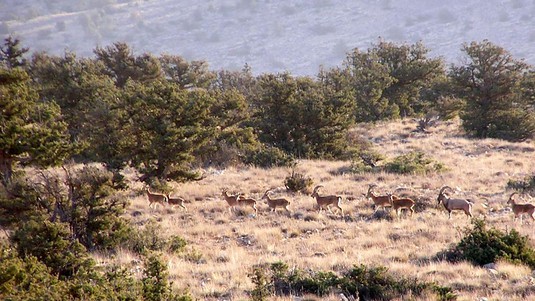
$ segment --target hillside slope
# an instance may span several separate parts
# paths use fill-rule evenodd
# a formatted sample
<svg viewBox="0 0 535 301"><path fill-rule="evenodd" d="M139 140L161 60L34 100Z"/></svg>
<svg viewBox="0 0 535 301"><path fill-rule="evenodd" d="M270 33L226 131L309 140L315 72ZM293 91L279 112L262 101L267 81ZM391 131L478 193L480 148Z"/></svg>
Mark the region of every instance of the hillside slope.
<svg viewBox="0 0 535 301"><path fill-rule="evenodd" d="M145 225L152 219L161 227L163 236L178 235L188 240L188 250L182 255L166 254L172 279L178 288L189 289L195 297L205 300L242 300L253 287L248 275L256 264L282 261L293 267L342 273L356 264L388 267L390 272L424 281L433 281L453 288L462 300L478 300L484 297L494 300L525 300L534 297L531 270L525 266L499 262L496 273L467 263L452 264L445 261L434 261L433 257L459 241L463 230L471 224L463 213L456 212L450 221L444 208L436 204L438 190L445 184L455 189L454 197L470 198L475 202L474 213L476 217L485 217L489 225L503 231L513 228L533 239L533 224L513 222L510 209L506 202L511 191L505 190L508 179L518 180L535 173L532 161L535 148L534 142L512 143L493 139L471 140L464 138L458 121L442 122L427 134L415 133L416 121L405 120L394 122L386 122L355 130L356 134L371 140L376 149L390 158L409 151L417 150L446 165L448 170L439 174L415 175L403 175L384 173L370 173L354 174L347 172L350 162L338 161L301 161L295 170L312 178L315 185L323 185L322 194L339 194L343 196L344 219L337 211L317 213L314 199L305 194L289 194L280 188L273 196L289 198L292 212L270 212L264 200L258 202L259 215L254 216L252 209L243 207L231 213L221 194L221 189L227 188L230 193L241 193L259 199L268 188L281 187L291 170L287 168L265 169L243 166L221 170L211 169L206 171L207 177L199 182L176 184L173 194L184 197L187 201L187 211L178 208L162 207L150 211L141 183L133 182L129 217L138 225ZM394 192L412 197L418 204L415 216L395 220L392 213L374 214L371 202L363 196L371 183L378 184L377 191L381 193ZM115 262L135 269L135 256L126 252L111 256L97 255L100 262ZM339 296L333 294L320 300L339 300ZM289 297L278 297L271 300L294 300ZM528 196L523 196L525 202L529 201Z"/></svg>

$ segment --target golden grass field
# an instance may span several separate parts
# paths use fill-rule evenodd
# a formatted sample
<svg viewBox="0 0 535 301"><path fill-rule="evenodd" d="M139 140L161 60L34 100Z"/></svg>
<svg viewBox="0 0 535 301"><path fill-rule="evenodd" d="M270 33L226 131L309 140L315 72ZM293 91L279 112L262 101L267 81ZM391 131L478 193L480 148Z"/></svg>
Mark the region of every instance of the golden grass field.
<svg viewBox="0 0 535 301"><path fill-rule="evenodd" d="M375 124L354 131L373 141L375 149L390 158L412 150L422 151L435 160L445 164L447 171L438 174L404 175L381 173L352 174L344 172L350 166L350 162L338 161L300 161L295 170L311 177L316 185L323 185L322 194L338 194L343 196L344 219L335 211L318 213L314 208L315 200L307 195L291 195L282 190L272 195L285 197L291 200L291 215L283 211L270 213L264 200L258 202L259 214L255 217L251 208L243 208L231 213L220 192L225 187L232 193L240 192L259 199L267 189L283 186L283 181L292 171L288 168L263 169L246 166L206 170L206 178L198 182L175 184L173 194L187 199L187 212L179 208L161 207L150 209L141 183L132 181L128 216L135 223L141 226L154 219L161 225L164 235L179 235L187 240L189 256L165 254L173 284L178 289L186 289L196 298L203 300L246 300L253 285L247 275L255 264L283 261L291 267L316 270L343 272L358 264L387 266L393 274L416 277L423 281L434 281L453 288L461 300L535 300L535 274L527 267L498 262L497 273L467 263L454 264L428 260L460 240L461 232L471 223L464 213L456 211L450 221L445 209L435 203L439 190L444 184L453 187L456 191L453 197L465 197L475 200L474 216L486 216L487 224L501 230L516 229L523 235L534 237L534 222L524 219L524 225L513 221L513 214L506 203L511 191L506 191L507 180L519 180L535 173L534 155L535 146L534 142L511 143L493 139L471 140L464 137L458 121L442 122L427 133L413 133L417 123L411 120ZM363 196L371 183L378 184L377 191L384 193L396 191L408 195L418 202L431 205L425 210L399 219L373 219L372 203ZM134 268L137 256L124 250L115 255L95 254L95 258L102 263L116 263ZM289 297L273 297L273 300L303 300ZM334 293L324 299L339 300L338 294ZM318 296L307 296L307 300L319 300ZM525 202L530 202L529 196L523 196Z"/></svg>

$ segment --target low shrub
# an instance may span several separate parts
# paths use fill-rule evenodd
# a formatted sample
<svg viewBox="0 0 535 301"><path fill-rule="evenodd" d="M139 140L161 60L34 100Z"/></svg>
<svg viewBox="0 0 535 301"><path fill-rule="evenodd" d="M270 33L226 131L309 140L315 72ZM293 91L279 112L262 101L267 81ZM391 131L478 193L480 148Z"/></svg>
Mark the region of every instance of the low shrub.
<svg viewBox="0 0 535 301"><path fill-rule="evenodd" d="M294 192L300 192L298 191L304 192L308 191L313 184L313 180L309 177L304 174L299 173L292 170L292 174L286 177L284 183L285 186L287 190Z"/></svg>
<svg viewBox="0 0 535 301"><path fill-rule="evenodd" d="M62 278L70 278L80 270L90 269L95 265L85 247L76 240L73 239L67 223L56 223L45 220L37 220L28 222L14 232L10 239L10 241L16 249L20 257L24 258L32 256L36 258L51 269L51 273L58 275Z"/></svg>
<svg viewBox="0 0 535 301"><path fill-rule="evenodd" d="M158 301L162 300L177 301L192 301L193 299L188 293L182 294L177 294L172 288L172 283L168 281L168 273L167 264L159 255L151 254L145 258L143 276L141 280L143 301Z"/></svg>
<svg viewBox="0 0 535 301"><path fill-rule="evenodd" d="M125 242L124 247L138 254L145 254L150 251L168 252L175 253L182 253L185 249L187 245L186 240L179 236L174 235L168 238L162 237L160 233L162 233L161 225L153 221L148 222L144 228L135 231L130 235L129 240Z"/></svg>
<svg viewBox="0 0 535 301"><path fill-rule="evenodd" d="M387 267L367 267L363 265L355 266L346 274L341 286L341 288L351 295L356 295L365 300L373 300L377 299L386 300L390 300L398 296L410 294L418 296L422 295L424 291L430 289L431 284L419 281L414 278L397 278L388 273Z"/></svg>
<svg viewBox="0 0 535 301"><path fill-rule="evenodd" d="M465 260L477 265L482 265L495 262L499 260L505 260L514 263L521 263L527 265L533 269L535 266L535 250L530 246L529 237L520 235L519 232L513 229L506 233L493 228L487 229L485 221L481 219L474 219L472 222L472 228L465 229L464 236L458 244L451 249L438 254L449 261L456 262L456 261Z"/></svg>
<svg viewBox="0 0 535 301"><path fill-rule="evenodd" d="M351 166L350 168L351 172L356 173L368 172L372 171L377 168L379 161L385 160L385 156L371 149L366 149L364 150L360 150L355 153L351 162Z"/></svg>
<svg viewBox="0 0 535 301"><path fill-rule="evenodd" d="M188 292L179 293L172 289L172 284L168 279L167 264L157 255L152 254L144 258L143 279L138 279L127 269L115 266L107 267L103 272L100 268L86 267L80 269L68 278L59 276L51 268L47 266L37 257L30 255L22 257L13 248L0 244L0 300L48 300L52 301L73 300L109 300L142 301L155 300L188 301L194 300Z"/></svg>
<svg viewBox="0 0 535 301"><path fill-rule="evenodd" d="M362 265L355 266L341 276L331 272L294 269L290 270L284 262L277 262L270 265L262 264L254 266L252 271L249 275L255 286L251 293L252 300L265 300L272 295L298 295L313 294L321 297L334 292L341 292L347 296L353 296L358 299L365 300L389 300L404 296L419 296L423 297L433 294L440 300L455 300L457 297L449 287L440 286L434 283L420 281L415 278L404 278L388 273L387 267L369 267Z"/></svg>
<svg viewBox="0 0 535 301"><path fill-rule="evenodd" d="M390 162L385 165L384 169L388 172L403 174L410 174L412 173L421 174L429 172L440 172L446 170L444 165L429 158L422 152L409 152L409 153L401 155L395 158Z"/></svg>
<svg viewBox="0 0 535 301"><path fill-rule="evenodd" d="M266 299L273 294L271 292L272 288L271 279L270 279L264 266L255 266L252 270L248 275L254 285L254 289L250 292L251 300L256 301L261 301L268 300Z"/></svg>
<svg viewBox="0 0 535 301"><path fill-rule="evenodd" d="M522 193L534 193L535 191L535 175L531 175L533 176L528 176L521 180L514 180L510 179L507 184L507 189L511 189L514 190L519 191Z"/></svg>
<svg viewBox="0 0 535 301"><path fill-rule="evenodd" d="M294 164L294 158L286 153L280 149L276 147L263 147L258 150L250 152L244 159L244 163L253 165L259 167L268 168L278 166L283 166L288 167Z"/></svg>
<svg viewBox="0 0 535 301"><path fill-rule="evenodd" d="M168 248L170 252L176 253L180 253L184 251L186 246L187 246L187 243L185 239L179 236L175 235L172 235L168 240Z"/></svg>
<svg viewBox="0 0 535 301"><path fill-rule="evenodd" d="M30 255L23 258L19 257L16 252L6 247L2 246L0 256L0 299L5 300L63 300L68 291L66 283L60 280L53 274L51 269L41 262L35 257Z"/></svg>

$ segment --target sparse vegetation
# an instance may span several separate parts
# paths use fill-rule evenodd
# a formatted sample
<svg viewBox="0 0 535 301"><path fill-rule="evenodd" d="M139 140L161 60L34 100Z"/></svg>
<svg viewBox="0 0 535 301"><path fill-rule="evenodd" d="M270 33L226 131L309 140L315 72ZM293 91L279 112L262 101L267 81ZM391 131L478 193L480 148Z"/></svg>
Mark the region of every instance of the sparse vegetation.
<svg viewBox="0 0 535 301"><path fill-rule="evenodd" d="M277 262L269 265L261 265L253 267L253 271L249 275L256 287L251 291L252 300L267 300L267 297L275 295L302 295L311 294L321 297L333 292L340 292L347 297L351 297L366 300L390 300L395 297L406 296L418 297L427 296L431 293L436 293L436 300L455 300L456 297L451 288L444 287L431 283L422 282L414 278L406 278L392 275L386 267L369 267L362 265L356 265L351 269L339 276L332 272L294 269L289 269L288 265L282 262Z"/></svg>
<svg viewBox="0 0 535 301"><path fill-rule="evenodd" d="M368 172L380 170L380 167L378 167L378 162L385 159L384 155L383 155L376 151L372 149L364 149L366 150L361 150L357 152L354 156L353 160L351 162L351 169L350 167L351 172L355 173Z"/></svg>
<svg viewBox="0 0 535 301"><path fill-rule="evenodd" d="M450 187L479 188L464 179L458 168L467 168L453 164L464 157L462 153L479 144L455 137L444 137L456 131L458 124L438 124L438 132L421 139L408 140L408 145L425 146L424 151L450 164L452 169L441 174L422 174L360 173L356 181L348 180L347 175L331 173L349 162L318 161L300 160L299 172L319 181L331 190L342 192L346 196L357 196L358 202L344 200L342 204L348 218L344 220L332 219L330 215L316 215L313 197L297 195L285 196L292 201L292 215L276 214L265 214L269 209L265 203L259 203L259 216L253 219L244 215L228 213L227 206L222 198L193 203L188 206L188 212L172 211L165 206L149 211L146 196L134 193L144 185L128 174L124 175L132 192L127 213L135 227L118 255L98 255L97 260L106 262L105 266L117 264L129 269L135 269L131 264L152 248L161 252L170 265L169 276L175 289L182 290L190 287L192 297L212 300L233 294L243 299L252 298L256 285L254 281L244 282L248 277L241 267L253 268L260 257L269 260L283 260L294 269L301 271L302 294L333 301L340 291L339 285L332 290L333 279L342 279L359 257L369 271L388 262L390 271L385 275L395 276L395 280L410 279L418 273L417 283L440 283L440 286L427 288L417 300L433 299L454 300L455 294L461 298L486 295L486 282L492 277L460 261L454 265L444 262L422 265L429 252L437 253L453 242L459 241L458 232L452 227L452 223L467 223L464 218L454 215L451 221L436 206L436 194L443 183L441 176L448 175ZM262 194L266 187L280 186L287 175L287 168L250 168L244 169L226 169L224 173L211 175L199 182L176 184L169 182L175 192L188 195L188 199L221 194L220 188L230 186L232 190L254 194L258 185L262 187L255 193ZM423 210L416 210L415 217L399 220L374 218L371 202L359 198L373 181L379 184L378 192L393 191L400 184L415 183L423 188L404 189L407 194L401 194L430 205ZM504 290L493 296L506 296L512 300L521 300L530 295L527 283L520 272L496 280ZM495 166L506 173L499 176L487 169L484 156L473 158L473 168L480 171L480 178L499 192L514 166L508 165ZM401 132L414 129L414 124L386 123L373 128L373 137L384 137L388 133L395 137ZM512 216L505 212L500 215L488 217L487 222L498 227L513 225ZM272 282L268 279L266 287L270 290L266 299L285 299L285 293L273 293L271 285L287 291L288 282ZM448 145L458 144L458 148L447 157L440 157L433 151L439 142ZM389 156L398 152L390 139L383 139L378 146ZM522 152L522 148L517 148L501 161L526 159L531 154ZM489 207L506 206L505 199L489 200ZM529 235L532 229L529 225L517 226L518 233ZM514 165L515 172L528 172L530 166ZM130 247L137 241L136 236L144 237L139 246L138 251ZM463 286L454 281L460 277L469 285ZM316 292L322 292L322 297L315 296ZM22 193L31 196L31 190ZM124 274L125 280L133 275ZM384 223L391 223L396 227L390 227ZM396 229L398 223L404 230ZM385 215L393 215L388 210Z"/></svg>
<svg viewBox="0 0 535 301"><path fill-rule="evenodd" d="M389 162L384 167L386 171L391 172L403 174L413 174L417 173L424 174L430 172L440 172L445 169L444 165L433 160L429 158L422 152L410 152L396 157Z"/></svg>
<svg viewBox="0 0 535 301"><path fill-rule="evenodd" d="M278 148L274 147L266 147L249 153L248 157L246 158L244 162L255 166L268 168L272 167L283 166L290 166L295 164L294 158Z"/></svg>
<svg viewBox="0 0 535 301"><path fill-rule="evenodd" d="M518 191L522 193L535 193L535 175L531 175L533 176L527 176L523 179L521 180L517 180L509 179L506 186L507 189L512 189Z"/></svg>
<svg viewBox="0 0 535 301"><path fill-rule="evenodd" d="M128 249L139 254L146 254L149 252L161 252L180 253L184 251L187 243L182 237L176 235L166 238L162 236L162 226L153 220L150 220L143 228L133 232L129 237L128 241L123 245Z"/></svg>
<svg viewBox="0 0 535 301"><path fill-rule="evenodd" d="M308 191L313 184L313 179L308 176L304 174L297 172L293 169L291 175L287 176L284 181L284 184L287 189L288 190L294 192L304 192Z"/></svg>
<svg viewBox="0 0 535 301"><path fill-rule="evenodd" d="M487 229L485 221L480 219L475 219L472 223L472 228L465 229L461 240L453 249L443 253L448 260L453 261L466 260L481 266L487 264L496 262L500 260L506 260L514 263L525 264L535 269L535 250L530 244L529 237L520 235L514 228L507 232L503 232L494 228Z"/></svg>
<svg viewBox="0 0 535 301"><path fill-rule="evenodd" d="M178 57L157 57L150 54L134 55L123 42L95 50L96 57L80 59L70 52L59 58L42 52L22 66L2 65L0 72L0 116L2 129L0 157L0 218L2 246L0 267L0 299L14 299L17 294L30 299L43 292L43 282L55 285L44 297L91 300L224 299L283 299L294 293L329 300L341 294L369 299L390 299L398 295L418 300L443 299L491 297L523 300L534 293L525 268L496 277L468 261L504 260L533 267L532 227L512 222L503 185L511 175L534 174L531 165L533 146L529 133L506 132L520 123L491 124L500 139L469 140L466 136L466 118L475 106L454 106L462 117L439 121L423 133L415 132L417 120L396 118L431 112L446 116L434 100L450 96L455 87L445 76L440 59L426 59L423 45L397 45L383 41L368 53L352 51L346 66L321 73L318 79L281 74L253 77L249 70L215 75L201 62L189 63ZM436 208L438 190L446 185L474 206L470 215L487 217L491 230L477 224L472 231L457 231L469 221L454 215L450 220ZM387 208L379 219L365 193L372 182L379 190L424 204L412 217L395 219ZM327 188L344 210L343 218L327 213L319 215L314 206L318 203L309 193L314 182ZM175 210L165 202L150 207L144 190L148 185L185 198L188 210ZM249 197L258 200L254 215L242 209L230 211L220 191L227 189L237 194L234 203ZM460 240L450 258L463 258L454 265L449 261L429 261L429 256ZM274 206L261 194L268 188L292 210L269 212ZM532 78L522 78L521 96L533 100ZM523 183L509 182L512 189L530 189L531 177ZM355 173L339 172L348 166L353 156ZM441 80L431 82L422 74L428 71ZM521 102L527 113L533 111L533 102ZM347 139L349 132L359 133L359 139ZM421 99L422 88L434 96ZM507 118L507 110L492 122ZM499 291L489 289L489 283L495 283ZM293 159L300 158L298 173ZM394 158L379 166L382 158ZM495 229L514 227L505 233ZM365 119L376 123L357 124ZM387 195L388 206L395 199ZM462 85L462 75L455 82Z"/></svg>

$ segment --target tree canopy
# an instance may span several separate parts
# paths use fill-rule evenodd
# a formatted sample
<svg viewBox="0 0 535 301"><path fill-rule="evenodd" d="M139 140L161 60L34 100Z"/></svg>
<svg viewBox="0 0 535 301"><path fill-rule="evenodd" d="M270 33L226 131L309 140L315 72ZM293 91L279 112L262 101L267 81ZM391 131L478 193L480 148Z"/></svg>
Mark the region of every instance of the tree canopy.
<svg viewBox="0 0 535 301"><path fill-rule="evenodd" d="M532 101L527 89L529 80L528 66L525 62L514 59L511 54L504 49L486 40L479 43L473 42L462 47L469 61L466 65L452 66L450 75L456 85L458 96L466 101L466 106L461 115L463 126L469 134L479 138L498 138L515 141L525 140L535 134L535 118Z"/></svg>
<svg viewBox="0 0 535 301"><path fill-rule="evenodd" d="M2 184L6 185L10 182L15 164L25 165L32 164L43 167L57 165L72 154L74 149L70 143L66 124L61 117L60 107L53 102L43 102L38 99L38 95L30 84L30 78L26 72L20 69L0 69L0 134L0 172Z"/></svg>
<svg viewBox="0 0 535 301"><path fill-rule="evenodd" d="M345 158L355 141L346 139L349 128L354 124L406 117L421 117L424 123L436 117L449 118L459 113L468 134L475 137L493 137L517 141L532 137L534 132L535 76L529 65L513 59L509 53L487 41L465 45L463 50L468 56L467 64L451 67L447 74L441 58L429 58L429 50L421 43L397 44L380 40L368 50L353 49L340 66L321 70L316 78L290 75L290 73L253 75L248 64L241 70L212 72L205 61L188 61L182 57L168 54L156 56L149 53L135 54L127 44L118 42L106 47L96 47L94 58L79 58L73 53L67 52L62 56L53 56L43 52L34 54L29 62L21 63L26 49L11 38L2 49L12 57L10 67L20 61L19 67L3 68L2 75L3 105L17 111L4 117L11 125L4 139L5 146L3 155L2 172L8 179L15 162L26 163L56 164L69 157L82 162L101 162L116 172L128 165L136 168L145 182L152 178L182 180L199 178L193 171L197 166L231 163L287 162L288 157L311 158ZM46 152L54 152L62 156L49 156ZM74 155L69 143L79 151Z"/></svg>

